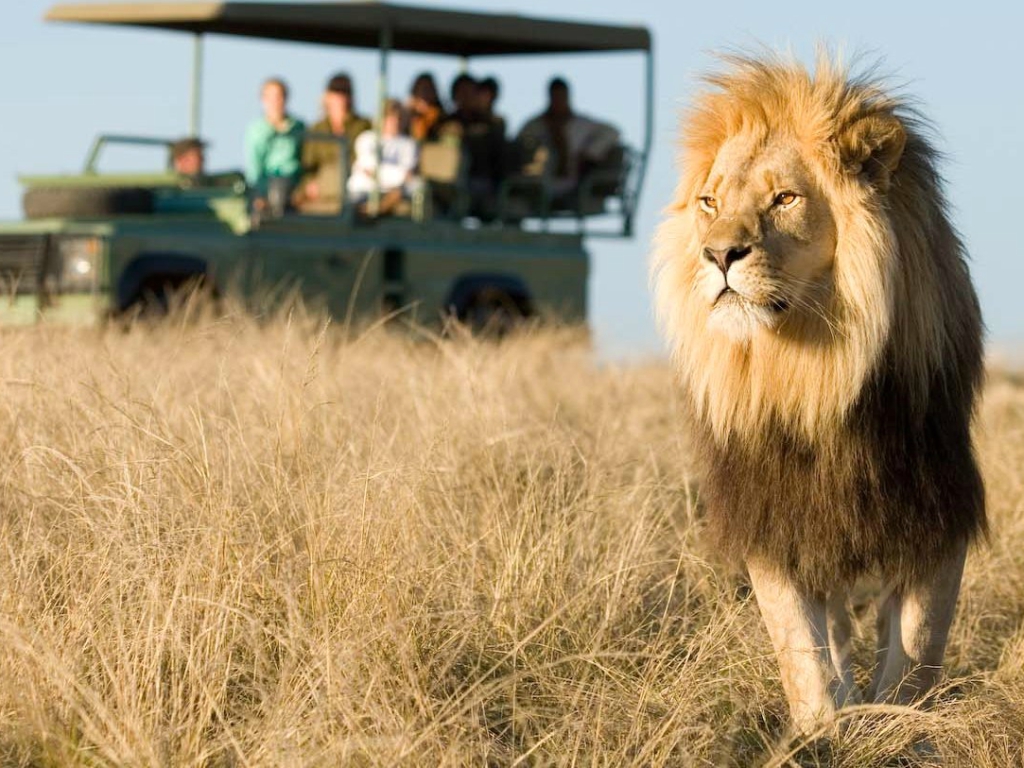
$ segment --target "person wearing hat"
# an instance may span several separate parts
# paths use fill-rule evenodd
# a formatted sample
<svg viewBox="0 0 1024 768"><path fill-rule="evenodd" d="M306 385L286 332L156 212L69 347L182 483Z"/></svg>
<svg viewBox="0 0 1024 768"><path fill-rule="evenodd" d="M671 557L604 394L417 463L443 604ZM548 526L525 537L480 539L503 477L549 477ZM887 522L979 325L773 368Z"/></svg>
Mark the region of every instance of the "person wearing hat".
<svg viewBox="0 0 1024 768"><path fill-rule="evenodd" d="M338 72L329 79L322 98L324 116L310 128L310 133L328 135L345 139L349 150L349 163L354 157L355 142L359 135L371 128L371 122L355 112L353 86L350 75ZM310 202L329 202L324 199L339 194L325 188L333 185L334 179L324 179L324 174L340 174L339 145L335 142L310 138L304 142L302 152L303 177L293 198L294 205L303 205Z"/></svg>
<svg viewBox="0 0 1024 768"><path fill-rule="evenodd" d="M187 137L176 141L170 145L171 162L174 173L191 178L201 177L204 173L204 153L205 143L195 137Z"/></svg>

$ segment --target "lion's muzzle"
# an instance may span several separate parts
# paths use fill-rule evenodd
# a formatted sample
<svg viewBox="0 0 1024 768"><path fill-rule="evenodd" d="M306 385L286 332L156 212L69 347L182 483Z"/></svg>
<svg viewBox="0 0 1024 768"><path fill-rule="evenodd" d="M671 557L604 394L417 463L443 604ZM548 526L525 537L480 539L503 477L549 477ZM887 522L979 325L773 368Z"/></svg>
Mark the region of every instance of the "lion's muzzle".
<svg viewBox="0 0 1024 768"><path fill-rule="evenodd" d="M751 254L753 250L752 246L748 245L734 245L723 249L716 249L709 247L705 247L703 252L705 259L717 265L724 275L727 275L728 271L732 264Z"/></svg>

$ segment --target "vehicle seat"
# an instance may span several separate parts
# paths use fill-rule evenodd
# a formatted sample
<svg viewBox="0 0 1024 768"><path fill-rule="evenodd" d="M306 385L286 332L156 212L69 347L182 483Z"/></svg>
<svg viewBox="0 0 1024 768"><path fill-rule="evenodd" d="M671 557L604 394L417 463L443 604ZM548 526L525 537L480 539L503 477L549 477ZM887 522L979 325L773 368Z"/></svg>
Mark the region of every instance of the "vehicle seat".
<svg viewBox="0 0 1024 768"><path fill-rule="evenodd" d="M555 153L545 146L528 147L518 146L509 150L509 157L514 158L513 171L502 186L500 201L502 220L515 222L530 217L563 216L583 217L600 215L606 212L608 199L622 199L626 190L626 182L632 166L632 154L628 148L620 144L613 147L603 159L584 172L575 188L566 191L557 189L554 181Z"/></svg>
<svg viewBox="0 0 1024 768"><path fill-rule="evenodd" d="M606 201L610 198L621 198L624 193L626 179L630 170L630 153L622 144L614 146L601 161L595 164L584 173L580 181L575 199L571 197L564 201L566 210L581 216L598 215L606 211Z"/></svg>
<svg viewBox="0 0 1024 768"><path fill-rule="evenodd" d="M436 210L447 216L461 219L467 209L467 182L466 175L468 167L461 143L447 139L443 141L433 141L421 143L419 158L419 175L424 183L418 195L419 200L414 199L413 211L416 218L427 218L429 210Z"/></svg>
<svg viewBox="0 0 1024 768"><path fill-rule="evenodd" d="M505 158L506 176L500 187L498 196L499 218L504 221L516 222L528 217L544 217L550 213L552 204L552 181L556 156L546 145L523 142L516 140L506 143Z"/></svg>
<svg viewBox="0 0 1024 768"><path fill-rule="evenodd" d="M346 192L342 174L344 169L347 178L347 168L343 169L341 162L328 162L320 165L315 174L313 179L319 187L320 194L317 199L303 201L297 205L298 211L304 214L326 216L339 215L345 202Z"/></svg>

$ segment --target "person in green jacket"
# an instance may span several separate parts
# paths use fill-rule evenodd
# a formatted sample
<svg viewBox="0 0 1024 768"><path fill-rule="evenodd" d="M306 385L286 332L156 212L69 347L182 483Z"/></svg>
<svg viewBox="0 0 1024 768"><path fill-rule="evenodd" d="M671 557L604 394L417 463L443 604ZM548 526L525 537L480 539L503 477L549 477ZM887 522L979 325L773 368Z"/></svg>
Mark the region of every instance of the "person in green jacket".
<svg viewBox="0 0 1024 768"><path fill-rule="evenodd" d="M356 112L352 80L348 74L339 71L328 80L323 96L323 117L309 129L311 133L345 139L348 150L347 160L350 168L355 155L355 142L359 135L372 128L371 122ZM340 144L311 137L304 142L301 155L303 172L302 179L292 198L294 204L300 206L310 203L337 203L340 189L334 189L335 184L340 178L341 171ZM323 174L336 174L338 178L326 179Z"/></svg>
<svg viewBox="0 0 1024 768"><path fill-rule="evenodd" d="M297 182L301 173L302 135L305 129L304 123L287 112L288 87L281 78L270 78L263 82L261 90L261 101L263 116L249 125L245 135L245 162L246 178L254 194L253 204L256 210L262 210L266 205L271 186L277 187L282 200L287 200L292 188Z"/></svg>

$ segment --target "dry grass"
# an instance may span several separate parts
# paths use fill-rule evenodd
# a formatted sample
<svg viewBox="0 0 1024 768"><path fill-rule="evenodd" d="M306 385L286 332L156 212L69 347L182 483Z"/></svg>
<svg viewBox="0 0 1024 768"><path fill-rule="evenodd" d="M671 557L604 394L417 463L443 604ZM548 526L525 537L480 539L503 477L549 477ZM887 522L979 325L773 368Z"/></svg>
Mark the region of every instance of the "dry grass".
<svg viewBox="0 0 1024 768"><path fill-rule="evenodd" d="M803 748L782 738L785 707L765 634L746 592L701 550L699 516L688 488L686 452L671 375L665 366L596 366L585 343L570 331L547 332L495 345L463 340L442 343L374 330L352 341L306 316L259 325L242 318L103 333L42 328L0 331L0 761L10 765L324 765L495 766L568 764L618 766L927 764L924 758L891 759L924 734L953 766L1021 766L1024 730L1024 391L1003 378L991 384L982 414L981 443L994 525L991 547L972 555L949 656L951 681L934 711L855 711L827 748ZM861 661L868 660L870 612L862 617Z"/></svg>

